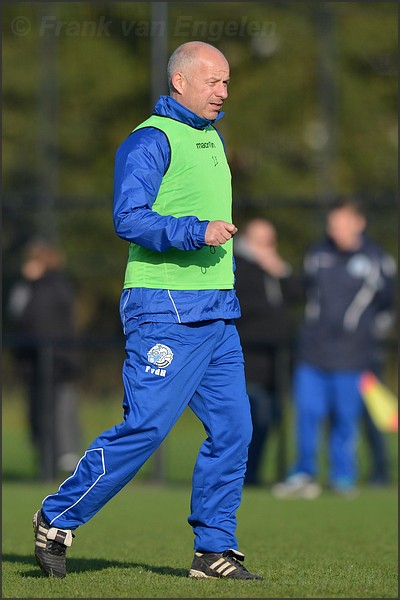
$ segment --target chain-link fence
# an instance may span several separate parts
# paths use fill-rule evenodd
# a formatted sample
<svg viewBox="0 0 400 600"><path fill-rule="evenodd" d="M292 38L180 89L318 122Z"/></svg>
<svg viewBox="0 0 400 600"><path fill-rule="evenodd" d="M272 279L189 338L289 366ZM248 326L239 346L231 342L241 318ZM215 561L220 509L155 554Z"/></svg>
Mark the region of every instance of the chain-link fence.
<svg viewBox="0 0 400 600"><path fill-rule="evenodd" d="M56 208L56 219L62 226L60 240L67 258L67 267L73 280L77 295L79 330L74 342L80 358L79 393L84 402L92 402L105 397L122 398L123 394L121 372L124 355L124 342L119 320L118 304L126 258L127 245L116 238L111 228L110 208L106 203L65 201ZM239 199L234 202L234 219L239 228L248 218L261 215L270 219L277 227L281 254L297 269L301 268L303 254L308 245L324 232L324 207L312 200L280 199ZM4 214L8 233L5 237L3 256L3 323L4 327L3 378L3 395L6 399L16 393L21 394L21 377L16 352L27 340L15 333L8 317L7 298L9 289L19 274L23 244L34 229L34 214L26 209L27 199L5 197ZM397 255L396 220L397 208L394 198L363 198L371 236L393 255ZM40 396L44 418L42 424L45 431L54 431L52 404L52 357L54 350L54 341L42 339L38 347L40 358ZM105 232L101 248L92 247L83 238L81 247L77 247L68 237L68 232L77 229L87 222L95 223L97 218ZM384 378L393 390L397 385L397 354L396 331L393 327L393 331L386 343ZM287 348L276 348L278 354L277 369L284 402L290 402L290 369ZM54 440L51 435L43 435L41 449L41 475L43 479L53 478L55 468L53 456ZM276 470L282 476L286 466L286 438L288 433L283 422L279 435L279 449ZM160 452L153 463L154 477L159 480L165 479L165 460ZM301 318L303 306L294 307L295 324ZM57 343L71 344L68 339Z"/></svg>

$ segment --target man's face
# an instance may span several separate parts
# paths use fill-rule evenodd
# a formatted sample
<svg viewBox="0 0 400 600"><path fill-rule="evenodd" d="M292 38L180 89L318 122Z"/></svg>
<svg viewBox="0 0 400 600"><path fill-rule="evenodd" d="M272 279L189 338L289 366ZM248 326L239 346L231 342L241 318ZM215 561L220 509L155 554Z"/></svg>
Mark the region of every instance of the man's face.
<svg viewBox="0 0 400 600"><path fill-rule="evenodd" d="M333 211L329 214L327 224L327 232L339 249L346 251L353 251L359 248L361 241L361 235L366 225L364 217L350 208L345 207Z"/></svg>
<svg viewBox="0 0 400 600"><path fill-rule="evenodd" d="M179 84L180 95L175 97L178 101L200 117L209 120L214 120L218 115L222 108L223 102L228 96L227 88L229 81L229 65L225 58L215 51L203 51L187 71L186 73L180 73Z"/></svg>

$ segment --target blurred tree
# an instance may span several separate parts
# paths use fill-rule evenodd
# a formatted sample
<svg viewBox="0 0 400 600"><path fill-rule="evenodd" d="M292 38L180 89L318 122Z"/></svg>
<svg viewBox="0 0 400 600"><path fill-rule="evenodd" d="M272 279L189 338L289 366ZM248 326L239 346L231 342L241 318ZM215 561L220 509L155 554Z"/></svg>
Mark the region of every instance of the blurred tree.
<svg viewBox="0 0 400 600"><path fill-rule="evenodd" d="M162 34L162 24L151 22L151 2L79 3L75 2L42 4L40 14L36 3L2 3L3 51L3 213L6 226L3 238L3 253L6 260L5 287L17 270L18 253L24 241L34 232L38 177L35 157L39 132L39 47L44 31L57 37L58 139L58 196L54 204L60 241L68 257L68 265L81 293L81 327L93 331L114 331L120 326L117 308L128 245L115 236L111 219L114 155L119 144L151 110L151 36ZM283 234L282 250L294 264L321 223L317 208L320 204L317 173L319 156L326 134L320 118L320 100L318 94L318 40L315 15L318 7L313 2L199 2L190 4L168 2L168 51L187 41L200 38L219 47L229 58L232 74L229 97L224 108L226 116L218 126L224 136L232 170L236 219L239 223L252 212L273 218ZM335 150L332 167L337 194L364 194L377 205L384 196L394 203L382 205L376 225L389 249L396 253L395 211L397 191L397 2L318 3L329 7L334 29L336 115Z"/></svg>

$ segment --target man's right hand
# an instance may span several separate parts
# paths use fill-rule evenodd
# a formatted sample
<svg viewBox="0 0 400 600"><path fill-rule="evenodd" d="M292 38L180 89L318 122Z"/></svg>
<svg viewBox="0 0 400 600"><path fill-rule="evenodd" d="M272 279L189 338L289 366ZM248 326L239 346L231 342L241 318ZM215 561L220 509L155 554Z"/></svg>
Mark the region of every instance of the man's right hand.
<svg viewBox="0 0 400 600"><path fill-rule="evenodd" d="M208 224L205 233L205 241L206 245L211 246L217 247L225 243L234 236L238 230L234 224L220 220L212 221Z"/></svg>

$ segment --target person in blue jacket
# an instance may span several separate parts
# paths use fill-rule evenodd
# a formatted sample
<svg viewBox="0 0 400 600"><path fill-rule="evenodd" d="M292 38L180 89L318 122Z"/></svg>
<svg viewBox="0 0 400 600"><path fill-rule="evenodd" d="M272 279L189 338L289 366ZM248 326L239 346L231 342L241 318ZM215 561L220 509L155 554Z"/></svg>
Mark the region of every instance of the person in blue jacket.
<svg viewBox="0 0 400 600"><path fill-rule="evenodd" d="M123 368L124 397L123 401L124 417L122 423L99 435L88 448L73 473L54 494L47 496L34 516L35 555L40 567L48 576L66 576L66 550L72 544L73 532L92 517L129 482L162 442L188 405L204 425L206 437L200 449L193 472L190 523L194 536L194 555L188 575L197 578L220 577L240 579L261 579L244 568L236 537L236 512L240 504L252 427L249 400L246 392L243 355L235 322L241 313L234 288L233 237L237 230L231 219L231 178L222 140L215 127L228 94L229 65L223 54L211 45L197 41L183 44L174 51L168 62L169 95L160 97L150 118L139 125L117 150L115 164L113 220L117 235L129 243L129 253L120 305L121 320L126 339L126 357Z"/></svg>
<svg viewBox="0 0 400 600"><path fill-rule="evenodd" d="M323 423L327 421L329 425L329 487L337 493L348 496L357 492L358 469L357 460L357 440L364 407L359 388L360 378L364 371L374 367L377 345L376 331L384 322L390 322L393 303L395 260L366 234L366 218L359 203L354 199L342 199L333 203L327 214L327 236L312 246L306 253L304 260L305 283L307 298L304 318L297 342L293 392L296 417L297 452L295 463L287 479L273 487L273 495L280 497L299 497L315 498L323 491L317 479L319 464L319 440Z"/></svg>

